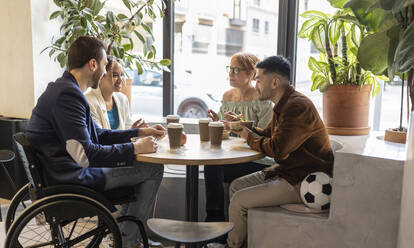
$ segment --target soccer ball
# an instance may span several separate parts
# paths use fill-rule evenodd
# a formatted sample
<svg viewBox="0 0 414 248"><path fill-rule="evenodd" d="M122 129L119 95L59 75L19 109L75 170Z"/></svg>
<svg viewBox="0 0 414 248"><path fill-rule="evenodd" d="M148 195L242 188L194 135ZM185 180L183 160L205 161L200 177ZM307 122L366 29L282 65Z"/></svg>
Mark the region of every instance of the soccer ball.
<svg viewBox="0 0 414 248"><path fill-rule="evenodd" d="M330 198L332 190L331 181L333 179L326 174L322 172L316 172L310 174L302 181L300 189L300 193L302 201L309 207L314 209L323 210L328 210L330 206Z"/></svg>

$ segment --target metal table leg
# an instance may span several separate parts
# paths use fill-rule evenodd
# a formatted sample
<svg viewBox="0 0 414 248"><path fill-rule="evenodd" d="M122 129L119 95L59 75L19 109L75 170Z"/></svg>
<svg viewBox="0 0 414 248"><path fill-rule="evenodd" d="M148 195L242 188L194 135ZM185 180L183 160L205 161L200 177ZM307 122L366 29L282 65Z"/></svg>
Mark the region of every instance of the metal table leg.
<svg viewBox="0 0 414 248"><path fill-rule="evenodd" d="M187 166L186 169L186 210L185 217L186 221L198 222L198 189L199 171L199 167L197 166ZM185 246L191 248L195 247L199 247L200 246L196 244L190 244L192 245L187 245Z"/></svg>

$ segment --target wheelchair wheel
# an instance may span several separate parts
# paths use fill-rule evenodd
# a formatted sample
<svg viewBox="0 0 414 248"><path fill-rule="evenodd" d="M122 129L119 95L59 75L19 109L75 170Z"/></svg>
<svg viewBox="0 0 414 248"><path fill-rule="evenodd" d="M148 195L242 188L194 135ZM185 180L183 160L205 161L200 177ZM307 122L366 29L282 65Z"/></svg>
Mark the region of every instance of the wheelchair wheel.
<svg viewBox="0 0 414 248"><path fill-rule="evenodd" d="M31 204L31 202L29 192L30 183L28 183L19 190L14 196L7 210L5 221L6 234L9 229L12 223L20 214L23 210Z"/></svg>
<svg viewBox="0 0 414 248"><path fill-rule="evenodd" d="M35 202L23 211L20 215L12 224L8 232L5 243L5 247L12 248L37 247L60 247L64 248L71 247L85 247L89 248L98 247L106 248L107 247L122 248L122 244L121 235L117 223L109 211L100 203L86 196L71 194L62 194L43 198Z"/></svg>

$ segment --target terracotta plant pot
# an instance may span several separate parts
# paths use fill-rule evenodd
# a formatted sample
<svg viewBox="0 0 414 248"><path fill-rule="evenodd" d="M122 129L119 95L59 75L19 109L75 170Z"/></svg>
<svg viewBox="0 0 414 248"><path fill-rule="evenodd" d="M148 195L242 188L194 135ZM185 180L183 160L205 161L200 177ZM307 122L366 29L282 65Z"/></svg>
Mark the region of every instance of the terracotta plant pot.
<svg viewBox="0 0 414 248"><path fill-rule="evenodd" d="M323 119L328 132L328 134L337 135L365 135L369 133L370 129L368 125L369 115L370 99L371 85L365 85L361 88L355 85L331 85L326 92L323 93Z"/></svg>

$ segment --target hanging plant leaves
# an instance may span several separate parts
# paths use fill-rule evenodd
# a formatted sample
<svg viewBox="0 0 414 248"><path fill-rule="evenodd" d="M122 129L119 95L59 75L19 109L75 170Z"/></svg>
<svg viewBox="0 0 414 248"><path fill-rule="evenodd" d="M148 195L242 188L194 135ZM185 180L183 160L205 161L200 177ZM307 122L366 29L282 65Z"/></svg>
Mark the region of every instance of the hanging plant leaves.
<svg viewBox="0 0 414 248"><path fill-rule="evenodd" d="M394 4L392 8L392 12L395 14L396 14L402 11L409 6L410 6L414 5L414 0L393 0ZM390 1L392 0L388 0Z"/></svg>
<svg viewBox="0 0 414 248"><path fill-rule="evenodd" d="M331 6L335 7L336 8L342 8L344 5L348 0L327 0L330 2Z"/></svg>
<svg viewBox="0 0 414 248"><path fill-rule="evenodd" d="M377 0L351 0L343 6L351 8L357 18L361 24L365 25L370 31L374 32L378 32L384 19L390 17L386 14L390 11L383 10L380 6L376 7Z"/></svg>
<svg viewBox="0 0 414 248"><path fill-rule="evenodd" d="M358 59L363 69L371 71L375 74L379 74L383 72L387 68L388 62L389 39L386 32L380 32L371 34L363 38L358 52Z"/></svg>
<svg viewBox="0 0 414 248"><path fill-rule="evenodd" d="M400 42L399 43L395 53L395 66L397 70L401 72L405 72L412 68L414 68L414 22L407 27L407 28L404 32L403 36Z"/></svg>

